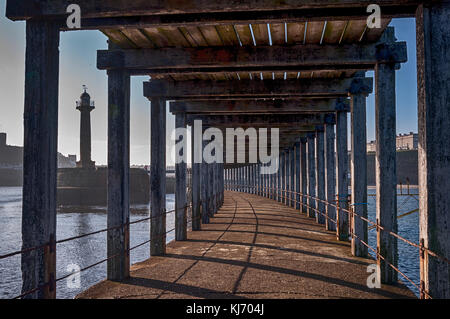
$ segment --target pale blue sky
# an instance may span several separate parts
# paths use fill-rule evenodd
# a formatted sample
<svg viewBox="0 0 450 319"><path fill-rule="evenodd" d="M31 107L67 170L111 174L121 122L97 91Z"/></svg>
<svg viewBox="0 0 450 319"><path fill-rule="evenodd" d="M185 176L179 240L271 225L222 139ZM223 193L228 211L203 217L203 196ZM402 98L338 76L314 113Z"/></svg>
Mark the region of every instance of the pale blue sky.
<svg viewBox="0 0 450 319"><path fill-rule="evenodd" d="M107 160L107 82L106 71L96 70L96 51L107 47L106 36L97 31L61 32L60 57L59 113L59 151L65 154L79 154L79 115L74 106L82 91L81 86L85 83L97 107L92 113L92 158L99 164L105 164ZM25 22L12 22L5 18L5 0L0 0L0 91L1 95L0 110L0 131L8 132L8 144L23 145L23 113L25 30ZM397 19L390 24L396 27L396 35L399 40L408 42L408 61L397 74L397 133L417 132L417 106L415 36L415 19ZM131 164L149 164L149 146L150 104L142 95L142 83L149 77L133 77L131 97ZM375 132L374 113L374 94L368 98L367 116L368 122L368 140L374 139ZM168 114L168 130L174 126L174 118ZM372 71L367 74L373 76Z"/></svg>

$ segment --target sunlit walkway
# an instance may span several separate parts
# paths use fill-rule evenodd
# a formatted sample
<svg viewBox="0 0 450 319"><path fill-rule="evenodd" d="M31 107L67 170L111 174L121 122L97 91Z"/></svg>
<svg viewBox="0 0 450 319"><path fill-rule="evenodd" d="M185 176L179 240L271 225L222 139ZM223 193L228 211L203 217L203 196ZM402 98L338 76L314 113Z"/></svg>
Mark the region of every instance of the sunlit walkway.
<svg viewBox="0 0 450 319"><path fill-rule="evenodd" d="M334 233L326 231L324 227L295 210L274 201L254 195L226 192L224 205L207 226L202 224L202 231L188 233L189 240L184 242L173 242L167 246L167 255L163 257L154 257L144 262L132 266L131 278L122 283L105 281L98 284L78 296L82 298L289 298L394 298L415 297L404 285L395 286L385 286L380 289L369 289L366 284L368 276L367 266L374 261L350 256L349 244L337 241Z"/></svg>

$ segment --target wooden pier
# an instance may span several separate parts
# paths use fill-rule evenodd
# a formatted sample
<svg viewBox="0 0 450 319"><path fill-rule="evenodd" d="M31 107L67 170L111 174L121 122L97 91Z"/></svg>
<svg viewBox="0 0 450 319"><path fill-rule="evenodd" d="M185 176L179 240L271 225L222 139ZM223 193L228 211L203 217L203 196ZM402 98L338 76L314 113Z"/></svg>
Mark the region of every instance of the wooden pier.
<svg viewBox="0 0 450 319"><path fill-rule="evenodd" d="M398 268L397 240L406 240L397 235L396 174L396 72L407 59L407 44L396 40L394 28L388 26L392 18L415 17L417 40L419 151L420 243L407 242L420 251L420 282L414 283L422 298L450 298L450 143L450 81L449 38L450 0L378 0L381 12L379 28L369 28L367 10L372 0L225 1L221 0L148 1L78 0L81 12L81 29L100 30L108 37L108 50L98 50L96 67L107 72L108 80L108 200L107 277L117 296L126 291L136 274L144 273L134 294L157 296L170 284L166 280L181 278L171 293L188 294L189 280L200 279L203 296L227 293L231 296L261 293L285 296L292 290L297 296L374 297L383 293L363 289L366 263L369 248L377 254L376 269L377 279L384 285L397 284L400 275L409 280ZM26 62L24 124L24 171L22 231L22 298L56 298L56 279L56 160L58 140L59 33L70 30L66 22L68 1L7 0L6 16L12 20L26 20ZM130 273L129 257L130 77L148 75L151 79L143 83L143 91L151 109L151 201L150 260ZM176 242L166 247L165 169L166 165L166 110L175 115L177 129L192 128L192 160L191 199L186 195L186 148L182 152L183 161L176 164ZM376 156L376 221L367 220L366 124L366 97L375 92ZM277 169L269 174L263 172L269 167L260 145L241 140L244 150L235 150L230 159L215 148L213 161L204 159L204 150L227 129L250 129L258 141L266 137L267 148L275 150L270 159ZM368 226L376 226L378 247L368 247ZM193 233L186 232L188 201L192 204ZM261 132L276 129L279 139L272 140ZM254 194L246 196L230 193L224 198L224 189ZM204 271L185 271L193 262ZM277 290L262 286L266 277ZM385 296L404 295L399 291L385 292ZM235 199L237 204L236 215L230 213ZM342 273L331 271L331 265L342 268ZM264 225L268 213L274 225ZM374 71L375 78L366 77L366 71ZM351 198L348 189L349 174L352 187ZM188 143L187 137L180 140L185 147ZM348 154L350 140L352 155Z"/></svg>
<svg viewBox="0 0 450 319"><path fill-rule="evenodd" d="M146 261L131 266L130 278L120 282L104 281L81 293L77 298L234 298L414 298L414 294L402 284L395 285L383 285L381 289L371 289L367 287L368 266L377 261L351 256L350 243L336 240L335 232L326 231L324 226L320 225L300 211L269 199L250 194L226 191L223 207L210 219L210 223L202 226L202 230L189 232L187 241L175 241L169 244L165 256L152 257Z"/></svg>

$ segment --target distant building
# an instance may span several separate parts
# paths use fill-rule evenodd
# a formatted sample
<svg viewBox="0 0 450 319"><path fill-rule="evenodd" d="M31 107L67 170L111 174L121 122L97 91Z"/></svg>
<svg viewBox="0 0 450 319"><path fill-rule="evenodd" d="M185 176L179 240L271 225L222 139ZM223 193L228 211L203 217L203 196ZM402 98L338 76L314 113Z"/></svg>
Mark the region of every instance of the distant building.
<svg viewBox="0 0 450 319"><path fill-rule="evenodd" d="M376 146L375 141L369 141L371 142L367 143L367 152L376 152Z"/></svg>
<svg viewBox="0 0 450 319"><path fill-rule="evenodd" d="M7 145L7 133L0 133L0 168L22 168L23 164L23 147ZM58 152L58 168L76 167L76 157L66 157Z"/></svg>
<svg viewBox="0 0 450 319"><path fill-rule="evenodd" d="M396 149L399 150L417 150L418 148L418 134L416 133L411 132L408 134L401 134L396 137ZM367 145L367 152L376 152L376 142L374 141L370 141Z"/></svg>
<svg viewBox="0 0 450 319"><path fill-rule="evenodd" d="M401 134L397 136L396 140L396 144L397 150L414 150L418 149L418 134L411 132L408 134Z"/></svg>

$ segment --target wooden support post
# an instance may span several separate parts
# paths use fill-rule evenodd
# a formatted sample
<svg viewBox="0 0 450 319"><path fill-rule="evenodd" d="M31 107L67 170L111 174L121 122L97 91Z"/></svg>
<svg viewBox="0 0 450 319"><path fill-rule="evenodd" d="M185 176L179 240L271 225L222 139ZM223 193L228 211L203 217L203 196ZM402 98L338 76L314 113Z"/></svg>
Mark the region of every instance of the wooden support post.
<svg viewBox="0 0 450 319"><path fill-rule="evenodd" d="M285 175L286 171L285 168L286 164L285 157L285 153L283 152L281 153L280 164L281 182L281 187L280 185L281 193L281 203L285 203L285 192L286 180Z"/></svg>
<svg viewBox="0 0 450 319"><path fill-rule="evenodd" d="M396 166L396 107L395 84L395 66L388 64L377 64L375 72L376 76L376 180L377 206L376 211L377 219L385 231L378 230L377 237L377 245L378 251L385 259L378 258L378 275L382 283L390 284L396 283L398 278L397 272L388 265L389 263L397 267L398 263L397 239L386 232L388 231L397 232Z"/></svg>
<svg viewBox="0 0 450 319"><path fill-rule="evenodd" d="M302 205L301 208L301 212L305 214L307 213L307 198L305 195L308 193L307 186L307 139L305 138L301 138L300 143L300 170L301 178L300 191L302 195L301 198Z"/></svg>
<svg viewBox="0 0 450 319"><path fill-rule="evenodd" d="M366 126L366 95L362 92L352 92L351 101L351 188L353 212L362 217L367 218L367 147L366 143L367 139ZM368 250L361 240L368 244L368 227L367 223L357 216L353 215L351 221L351 228L356 237L352 235L351 245L352 255L360 257L367 257Z"/></svg>
<svg viewBox="0 0 450 319"><path fill-rule="evenodd" d="M307 139L307 145L308 157L307 161L308 179L308 194L309 196L307 201L308 205L307 213L308 217L315 218L316 214L315 210L316 206L316 200L314 199L316 196L316 176L315 153L315 133L309 133Z"/></svg>
<svg viewBox="0 0 450 319"><path fill-rule="evenodd" d="M22 254L21 264L23 285L22 294L29 291L42 286L43 288L33 293L27 295L23 298L39 298L54 299L56 295L55 277L56 273L56 253L55 249L56 227L56 194L57 172L58 106L59 56L59 29L53 22L33 19L26 21L25 99L24 108L24 139L22 221L22 249L27 249L44 245L48 245L44 250L40 249Z"/></svg>
<svg viewBox="0 0 450 319"><path fill-rule="evenodd" d="M420 204L420 235L426 248L450 260L450 255L450 192L450 129L450 107L449 87L450 63L448 56L450 49L449 29L450 13L450 4L448 0L440 3L420 5L416 15L417 27L417 40L419 127L419 182ZM425 253L425 257L421 272L421 278L423 289L430 294L432 298L450 299L450 265L443 261L432 257Z"/></svg>
<svg viewBox="0 0 450 319"><path fill-rule="evenodd" d="M278 162L277 181L277 201L280 202L282 201L282 177L282 153L280 153L278 158Z"/></svg>
<svg viewBox="0 0 450 319"><path fill-rule="evenodd" d="M294 148L291 148L289 151L289 161L290 163L289 168L290 174L289 172L290 178L290 197L289 195L290 203L290 207L295 207L295 193L294 195L295 189L295 163Z"/></svg>
<svg viewBox="0 0 450 319"><path fill-rule="evenodd" d="M150 254L153 256L164 255L166 250L166 207L165 203L166 191L166 100L158 98L151 98L151 171L150 175L151 197L151 215L152 219L150 224L151 232Z"/></svg>
<svg viewBox="0 0 450 319"><path fill-rule="evenodd" d="M191 128L191 154L192 158L191 162L192 172L192 187L191 191L192 197L192 230L197 231L201 230L201 164L196 162L196 157L201 160L202 156L202 147L201 142L196 144L195 139L195 135L196 133L193 125Z"/></svg>
<svg viewBox="0 0 450 319"><path fill-rule="evenodd" d="M325 200L325 180L324 145L324 131L322 126L316 132L316 192L318 200L316 201L318 211L316 215L316 221L320 224L324 225L326 223L325 212L325 206L322 200Z"/></svg>
<svg viewBox="0 0 450 319"><path fill-rule="evenodd" d="M130 156L130 75L124 70L112 70L108 72L108 181L107 204L108 204L107 227L110 228L124 226L120 228L109 230L107 234L107 257L117 256L107 261L107 279L119 281L123 280L129 276L130 259L129 258L129 218L130 214L129 207L129 178Z"/></svg>
<svg viewBox="0 0 450 319"><path fill-rule="evenodd" d="M339 202L339 208L337 212L337 223L339 224L337 228L337 238L341 241L348 241L349 231L349 214L342 210L344 209L348 209L347 196L348 198L348 141L347 116L347 112L337 112L336 119L336 150L337 182L337 199Z"/></svg>
<svg viewBox="0 0 450 319"><path fill-rule="evenodd" d="M212 193L212 217L217 212L218 208L218 188L217 181L218 183L217 172L218 170L216 161L215 163L211 163L212 175L212 183L211 187Z"/></svg>
<svg viewBox="0 0 450 319"><path fill-rule="evenodd" d="M208 194L208 203L209 201L208 209L209 207L208 214L211 218L214 214L214 170L212 162L211 164L207 164L207 168L208 176L207 174L208 180L207 188Z"/></svg>
<svg viewBox="0 0 450 319"><path fill-rule="evenodd" d="M205 160L203 156L202 155L201 174L201 191L202 213L202 223L204 224L208 224L209 222L209 211L210 207L209 198L209 194L208 190L209 186L208 171L208 165ZM202 143L202 153L203 155L203 150L206 145L207 145L207 141L203 140Z"/></svg>
<svg viewBox="0 0 450 319"><path fill-rule="evenodd" d="M334 206L336 198L336 164L335 155L336 157L335 148L335 125L329 122L325 124L325 168L326 198L326 202L333 205L326 205L326 213L327 217L326 225L326 229L330 231L336 231L336 224L332 220L336 221L336 210Z"/></svg>
<svg viewBox="0 0 450 319"><path fill-rule="evenodd" d="M175 176L176 180L175 201L175 227L176 229L175 240L179 241L183 241L187 239L187 207L186 209L187 201L187 193L186 195L187 187L186 177L187 165L187 142L184 137L181 142L178 139L177 143L182 143L182 154L178 154L182 158L182 162L178 163L175 163ZM185 113L177 113L175 116L175 123L176 129L186 129Z"/></svg>
<svg viewBox="0 0 450 319"><path fill-rule="evenodd" d="M376 195L377 193L376 213L377 219L385 231L378 231L377 236L377 247L379 252L386 260L378 259L378 273L381 283L388 284L396 283L398 278L397 272L388 265L389 263L397 267L398 263L397 242L396 238L386 232L391 231L397 234L397 208L396 185L397 181L396 174L396 105L395 82L395 66L387 64L377 64L375 71L376 85Z"/></svg>
<svg viewBox="0 0 450 319"><path fill-rule="evenodd" d="M300 187L301 183L300 166L300 144L299 142L295 144L295 171L295 190L296 194L295 197L296 202L295 207L298 210L300 210L300 194L301 190Z"/></svg>

